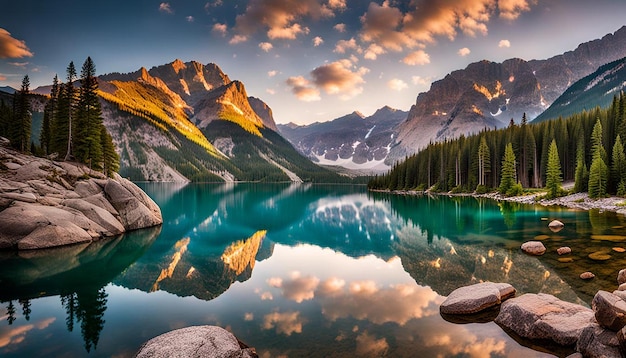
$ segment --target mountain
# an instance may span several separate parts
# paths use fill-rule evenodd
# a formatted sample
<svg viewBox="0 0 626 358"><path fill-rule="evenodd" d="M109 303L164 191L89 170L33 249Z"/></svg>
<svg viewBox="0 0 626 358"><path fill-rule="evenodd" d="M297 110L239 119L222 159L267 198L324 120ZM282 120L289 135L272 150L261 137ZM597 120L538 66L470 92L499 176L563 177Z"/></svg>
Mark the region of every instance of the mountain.
<svg viewBox="0 0 626 358"><path fill-rule="evenodd" d="M299 126L292 123L285 125L278 125L279 130L295 147L298 151L318 164L340 166L350 169L371 172L386 171L389 167L383 163L388 155L391 144L397 134L397 126L406 119L407 112L385 106L367 118L359 112L355 112L328 122L316 123L304 126Z"/></svg>
<svg viewBox="0 0 626 358"><path fill-rule="evenodd" d="M0 91L3 92L11 94L13 94L18 91L17 90L9 86L2 86L1 88L0 86Z"/></svg>
<svg viewBox="0 0 626 358"><path fill-rule="evenodd" d="M111 134L121 157L121 174L134 180L173 181L342 181L340 177L332 172L317 166L297 152L286 140L279 135L269 106L258 98L249 97L242 82L230 79L216 64L203 65L195 61L184 63L179 59L171 63L147 69L143 68L128 74L112 73L99 77L99 94L102 100L104 123Z"/></svg>
<svg viewBox="0 0 626 358"><path fill-rule="evenodd" d="M546 109L573 83L595 71L598 67L626 56L626 25L614 33L580 45L575 50L544 60L534 60L512 59L499 63L484 61L471 64L464 69L452 72L440 80L433 83L429 91L418 95L416 102L410 109L407 120L401 124L396 142L391 151L389 161L397 160L415 152L432 141L439 141L460 136L462 134L475 133L487 127L502 127L508 125L511 119L519 122L523 114L530 120L536 117Z"/></svg>
<svg viewBox="0 0 626 358"><path fill-rule="evenodd" d="M534 120L533 123L537 123L542 121L561 117L565 118L572 115L586 110L588 111L598 107L604 108L609 106L613 100L614 96L617 95L626 88L626 57L622 59L612 62L600 67L593 73L581 79L568 88L562 95L553 102L551 106Z"/></svg>

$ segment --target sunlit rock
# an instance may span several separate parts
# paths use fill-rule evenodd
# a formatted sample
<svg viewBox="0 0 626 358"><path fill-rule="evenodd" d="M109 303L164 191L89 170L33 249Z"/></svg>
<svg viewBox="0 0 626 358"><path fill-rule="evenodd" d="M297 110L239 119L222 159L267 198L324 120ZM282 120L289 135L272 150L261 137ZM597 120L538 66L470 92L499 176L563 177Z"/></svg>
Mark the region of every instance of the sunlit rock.
<svg viewBox="0 0 626 358"><path fill-rule="evenodd" d="M612 249L613 251L618 253L622 253L626 252L626 249L622 247L613 247Z"/></svg>
<svg viewBox="0 0 626 358"><path fill-rule="evenodd" d="M479 312L499 304L509 298L515 296L516 290L510 284L502 283L495 283L487 282L459 288L453 291L440 306L440 312L443 314L470 314Z"/></svg>
<svg viewBox="0 0 626 358"><path fill-rule="evenodd" d="M546 249L544 245L541 242L537 241L530 241L523 243L521 246L522 251L532 255L542 255L545 253Z"/></svg>
<svg viewBox="0 0 626 358"><path fill-rule="evenodd" d="M626 303L623 299L616 295L606 291L599 290L592 301L592 306L597 322L602 326L613 331L618 331L626 325Z"/></svg>
<svg viewBox="0 0 626 358"><path fill-rule="evenodd" d="M595 278L595 274L594 274L591 272L587 271L580 274L580 278L584 280L589 280Z"/></svg>
<svg viewBox="0 0 626 358"><path fill-rule="evenodd" d="M561 247L557 249L558 256L559 255L561 255L570 254L572 251L570 247Z"/></svg>
<svg viewBox="0 0 626 358"><path fill-rule="evenodd" d="M168 332L152 339L143 344L136 356L138 358L167 358L171 357L210 358L236 357L247 358L258 357L254 349L240 346L240 343L235 336L221 327L213 326L193 326Z"/></svg>
<svg viewBox="0 0 626 358"><path fill-rule="evenodd" d="M560 221L556 220L552 220L548 225L549 229L553 232L555 232L555 233L560 231L564 228L564 224Z"/></svg>
<svg viewBox="0 0 626 358"><path fill-rule="evenodd" d="M553 295L541 294L527 294L507 300L501 305L500 312L494 321L499 325L513 331L521 337L532 339L542 339L549 340L561 345L571 345L576 343L583 329L595 323L594 314L592 310L583 306L559 300Z"/></svg>
<svg viewBox="0 0 626 358"><path fill-rule="evenodd" d="M242 273L248 268L252 269L254 268L255 258L262 241L268 231L262 230L257 232L247 240L243 241L238 241L228 246L222 255L221 258L225 265L232 270L238 275Z"/></svg>

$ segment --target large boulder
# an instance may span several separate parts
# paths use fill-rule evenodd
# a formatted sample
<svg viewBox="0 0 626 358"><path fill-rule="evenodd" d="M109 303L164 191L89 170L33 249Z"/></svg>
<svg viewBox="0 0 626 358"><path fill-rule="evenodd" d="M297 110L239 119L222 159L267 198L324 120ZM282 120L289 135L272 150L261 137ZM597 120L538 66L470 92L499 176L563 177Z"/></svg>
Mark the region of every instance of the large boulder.
<svg viewBox="0 0 626 358"><path fill-rule="evenodd" d="M114 180L109 180L105 186L104 191L107 198L120 215L120 219L126 230L132 230L144 227L154 226L162 223L162 219L160 210L156 211L153 207L148 207L143 199L136 196L123 185L119 182Z"/></svg>
<svg viewBox="0 0 626 358"><path fill-rule="evenodd" d="M591 309L575 304L559 300L553 295L541 294L527 294L505 301L500 308L500 312L494 321L499 325L513 331L523 338L549 340L564 346L575 344L583 330L589 326L595 324L594 313Z"/></svg>
<svg viewBox="0 0 626 358"><path fill-rule="evenodd" d="M618 274L617 281L619 285L626 283L626 269L623 269L618 272Z"/></svg>
<svg viewBox="0 0 626 358"><path fill-rule="evenodd" d="M81 199L69 199L62 202L62 205L79 211L89 219L103 227L107 232L103 232L103 236L115 236L124 233L125 229L121 222L108 211L91 203Z"/></svg>
<svg viewBox="0 0 626 358"><path fill-rule="evenodd" d="M168 332L152 339L143 344L135 358L173 358L177 357L184 358L222 358L226 357L239 358L247 358L258 357L253 349L242 347L237 339L234 335L222 328L215 326L193 326Z"/></svg>
<svg viewBox="0 0 626 358"><path fill-rule="evenodd" d="M605 329L596 324L593 324L583 329L576 345L576 350L584 356L582 357L593 358L621 357L619 346L621 346L617 336L613 331Z"/></svg>
<svg viewBox="0 0 626 358"><path fill-rule="evenodd" d="M521 249L525 252L532 255L543 255L546 251L546 249L544 245L539 241L529 241L527 242L526 242L521 245Z"/></svg>
<svg viewBox="0 0 626 358"><path fill-rule="evenodd" d="M601 290L597 292L592 301L592 307L597 321L601 326L616 332L622 329L626 324L626 302L619 296L606 291Z"/></svg>
<svg viewBox="0 0 626 358"><path fill-rule="evenodd" d="M26 250L43 249L74 244L91 242L93 238L87 231L70 222L62 226L56 225L49 225L38 228L22 239L17 244L17 248L21 250Z"/></svg>
<svg viewBox="0 0 626 358"><path fill-rule="evenodd" d="M516 290L510 284L504 283L497 283L485 282L463 287L453 290L440 306L440 312L443 314L469 314L476 313L500 304L507 299L515 296Z"/></svg>

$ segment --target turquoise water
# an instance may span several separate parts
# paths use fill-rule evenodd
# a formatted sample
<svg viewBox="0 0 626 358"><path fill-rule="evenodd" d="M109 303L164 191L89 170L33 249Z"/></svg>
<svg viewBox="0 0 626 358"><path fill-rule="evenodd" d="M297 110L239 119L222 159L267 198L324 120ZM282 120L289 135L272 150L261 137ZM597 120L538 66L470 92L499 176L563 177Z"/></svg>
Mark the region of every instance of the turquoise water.
<svg viewBox="0 0 626 358"><path fill-rule="evenodd" d="M624 219L613 214L552 209L463 197L394 196L366 192L365 187L345 186L222 184L141 184L163 210L164 226L135 232L118 239L42 252L0 253L0 355L8 357L131 357L144 341L169 330L194 325L211 324L225 327L264 357L334 357L353 356L376 357L535 357L568 354L568 349L541 349L530 342L511 337L492 322L449 322L441 317L437 307L454 288L481 281L511 282L520 292L546 292L575 303L588 304L598 289L614 290L618 271L626 266L626 254L611 249L625 244ZM522 242L537 238L543 240L549 252L539 258L528 256L518 250ZM568 245L574 250L569 262L560 262L555 248ZM555 234L546 225L554 218L565 222L565 229ZM605 261L590 260L588 254L605 251L610 257ZM588 269L597 275L593 281L583 281L577 276Z"/></svg>

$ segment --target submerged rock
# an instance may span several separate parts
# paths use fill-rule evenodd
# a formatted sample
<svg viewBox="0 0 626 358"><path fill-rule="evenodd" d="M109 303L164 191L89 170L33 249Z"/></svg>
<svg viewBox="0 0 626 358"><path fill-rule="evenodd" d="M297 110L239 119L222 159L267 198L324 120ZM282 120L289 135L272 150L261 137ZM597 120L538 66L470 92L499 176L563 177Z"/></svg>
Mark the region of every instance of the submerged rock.
<svg viewBox="0 0 626 358"><path fill-rule="evenodd" d="M486 282L463 287L457 289L450 293L450 294L440 306L440 312L443 314L470 314L479 312L497 305L509 298L515 296L516 290L510 284L504 283L496 283Z"/></svg>
<svg viewBox="0 0 626 358"><path fill-rule="evenodd" d="M527 242L526 242L521 245L521 249L525 252L532 255L538 255L536 256L542 255L545 253L546 249L544 245L539 241L529 241Z"/></svg>
<svg viewBox="0 0 626 358"><path fill-rule="evenodd" d="M584 329L595 324L594 313L591 309L575 304L559 300L553 295L541 294L526 294L506 301L501 305L500 312L494 321L499 325L513 331L523 338L549 340L564 346L575 344Z"/></svg>
<svg viewBox="0 0 626 358"><path fill-rule="evenodd" d="M246 347L240 343L234 335L222 328L215 326L193 326L168 332L152 339L143 344L135 358L168 358L172 357L203 358L221 358L226 357L249 358L258 357L254 349Z"/></svg>
<svg viewBox="0 0 626 358"><path fill-rule="evenodd" d="M564 228L564 224L561 221L557 220L552 220L548 225L549 229L554 232L558 232L562 230Z"/></svg>

